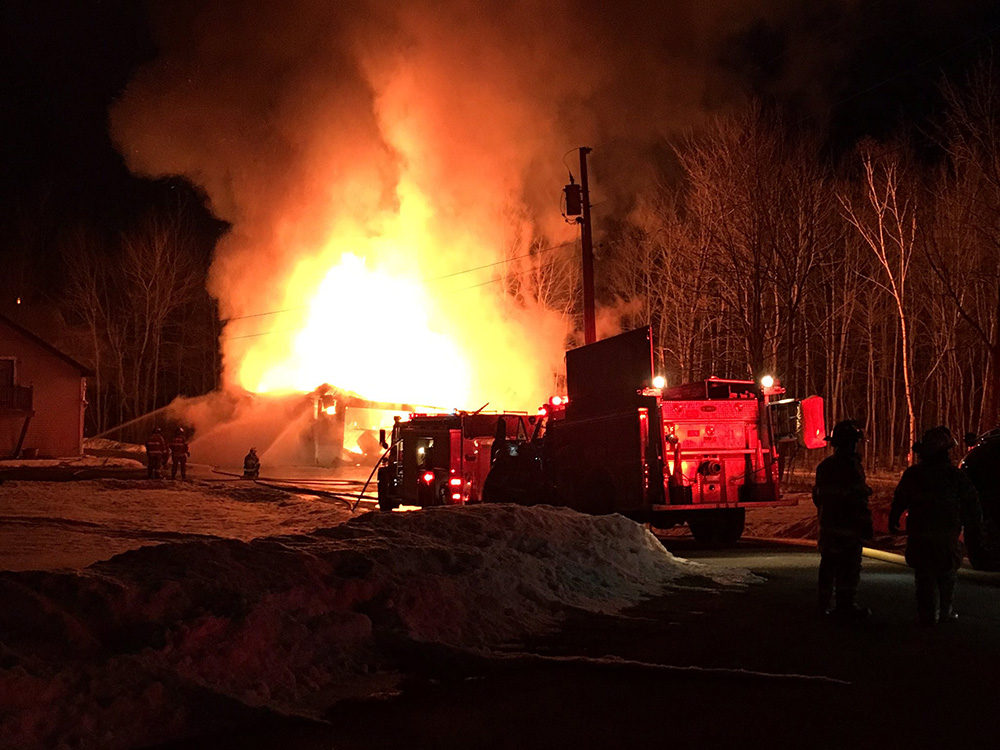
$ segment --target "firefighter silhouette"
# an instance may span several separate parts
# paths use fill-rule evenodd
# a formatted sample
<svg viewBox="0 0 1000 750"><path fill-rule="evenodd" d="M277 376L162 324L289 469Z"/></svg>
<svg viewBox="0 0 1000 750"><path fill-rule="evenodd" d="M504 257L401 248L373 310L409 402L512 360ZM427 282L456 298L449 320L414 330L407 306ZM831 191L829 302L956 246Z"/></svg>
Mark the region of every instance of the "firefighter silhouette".
<svg viewBox="0 0 1000 750"><path fill-rule="evenodd" d="M182 480L186 480L186 463L190 453L185 432L183 428L178 428L174 436L169 445L171 460L171 479L176 479L179 468Z"/></svg>
<svg viewBox="0 0 1000 750"><path fill-rule="evenodd" d="M967 537L975 537L981 533L982 515L977 492L970 479L952 463L950 453L958 444L946 426L938 426L927 431L913 447L919 462L905 470L896 488L889 516L890 533L899 533L899 526L903 513L907 513L907 541L905 554L906 562L914 571L917 610L919 623L930 626L958 618L953 608L953 594L963 555L959 538L964 526Z"/></svg>
<svg viewBox="0 0 1000 750"><path fill-rule="evenodd" d="M145 446L147 457L147 475L149 479L160 478L162 470L166 463L168 452L168 446L160 428L155 426L152 432L146 442Z"/></svg>
<svg viewBox="0 0 1000 750"><path fill-rule="evenodd" d="M260 471L260 461L255 448L251 447L243 462L243 477L246 479L257 479Z"/></svg>
<svg viewBox="0 0 1000 750"><path fill-rule="evenodd" d="M835 616L839 619L866 619L871 611L860 606L855 601L860 580L863 540L872 539L873 529L868 500L873 491L867 484L858 448L865 436L856 421L848 420L837 423L828 439L835 452L818 464L812 496L818 511L820 531L819 540L820 562L818 582L818 601L821 611ZM833 600L836 606L830 609Z"/></svg>

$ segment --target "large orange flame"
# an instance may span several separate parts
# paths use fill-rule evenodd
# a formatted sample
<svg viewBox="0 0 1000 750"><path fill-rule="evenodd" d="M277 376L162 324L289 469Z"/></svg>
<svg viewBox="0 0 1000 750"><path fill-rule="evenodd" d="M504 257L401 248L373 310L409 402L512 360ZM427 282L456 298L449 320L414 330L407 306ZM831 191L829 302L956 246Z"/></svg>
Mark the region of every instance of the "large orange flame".
<svg viewBox="0 0 1000 750"><path fill-rule="evenodd" d="M438 311L420 278L399 276L384 268L369 268L364 258L346 253L321 281L308 306L302 330L292 333L289 355L281 361L270 361L268 353L273 347L252 350L241 364L239 378L244 388L259 392L290 389L308 391L325 382L377 401L443 405L464 404L469 397L470 365L454 341L432 322ZM372 356L372 351L384 351L384 356Z"/></svg>
<svg viewBox="0 0 1000 750"><path fill-rule="evenodd" d="M242 346L228 349L239 385L253 392L310 391L325 382L375 401L467 409L489 403L492 408L533 409L550 391L566 321L544 309L531 297L516 302L504 296L504 274L513 270L503 259L502 225L491 238L477 223L445 222L436 217L436 209L409 177L402 178L397 188L398 203L380 218L378 234L358 232L355 218L339 224L320 250L303 256L284 283L284 309L266 322L267 330L235 337Z"/></svg>
<svg viewBox="0 0 1000 750"><path fill-rule="evenodd" d="M224 383L256 391L310 391L325 383L372 400L443 407L535 409L554 388L571 322L561 311L573 308L572 286L538 273L574 272L569 250L524 259L532 245L557 246L576 237L558 213L559 190L567 175L560 157L569 146L590 141L597 118L589 111L591 95L606 73L557 40L577 37L561 25L572 16L545 9L545 24L528 7L469 10L468 4L377 2L360 14L352 3L273 2L249 13L231 13L239 3L209 2L185 24L166 15L164 60L142 69L112 113L114 133L133 169L148 174L185 174L205 189L214 212L233 227L218 245L208 283L226 323L222 336Z"/></svg>

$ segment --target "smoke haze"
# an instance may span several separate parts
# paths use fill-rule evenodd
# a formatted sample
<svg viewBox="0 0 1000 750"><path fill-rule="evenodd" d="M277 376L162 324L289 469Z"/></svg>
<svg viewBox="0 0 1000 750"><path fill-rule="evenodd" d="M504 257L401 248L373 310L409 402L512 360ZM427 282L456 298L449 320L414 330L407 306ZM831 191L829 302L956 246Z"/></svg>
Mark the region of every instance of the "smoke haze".
<svg viewBox="0 0 1000 750"><path fill-rule="evenodd" d="M525 255L533 241L547 247L576 239L577 232L560 217L560 190L578 157L562 155L579 145L596 145L594 199L618 200L654 177L646 152L732 99L736 86L716 63L721 45L761 15L750 2L605 3L525 0L510 2L354 2L217 0L210 2L164 2L154 6L161 55L137 75L111 113L112 133L133 171L146 175L183 174L206 190L214 213L233 226L218 246L209 283L226 320L223 349L227 382L258 391L311 390L325 381L374 399L472 407L488 400L498 407L533 408L551 389L573 321L543 305L528 285L512 298L497 279L506 269L520 273L568 257L564 250L499 266L504 257Z"/></svg>

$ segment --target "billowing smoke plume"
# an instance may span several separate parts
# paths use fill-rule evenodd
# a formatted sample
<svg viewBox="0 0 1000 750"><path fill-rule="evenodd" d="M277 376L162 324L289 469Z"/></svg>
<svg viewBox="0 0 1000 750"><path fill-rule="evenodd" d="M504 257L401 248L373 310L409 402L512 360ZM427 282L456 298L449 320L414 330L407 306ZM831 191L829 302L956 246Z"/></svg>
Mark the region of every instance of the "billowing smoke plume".
<svg viewBox="0 0 1000 750"><path fill-rule="evenodd" d="M724 78L714 65L720 43L749 21L747 3L734 0L626 3L513 0L503 2L356 0L215 0L195 3L169 0L156 7L160 56L137 76L111 113L112 133L133 170L147 175L184 174L206 190L214 212L233 226L218 248L209 284L228 323L222 336L227 380L253 390L310 390L325 381L374 399L446 405L531 408L550 391L571 320L544 307L534 282L509 295L511 271L527 279L566 269L566 251L547 249L577 237L559 214L560 190L577 156L562 156L577 145L596 145L597 191L607 197L650 176L640 148L690 125L727 96ZM505 265L500 260L527 254L532 242L546 252Z"/></svg>

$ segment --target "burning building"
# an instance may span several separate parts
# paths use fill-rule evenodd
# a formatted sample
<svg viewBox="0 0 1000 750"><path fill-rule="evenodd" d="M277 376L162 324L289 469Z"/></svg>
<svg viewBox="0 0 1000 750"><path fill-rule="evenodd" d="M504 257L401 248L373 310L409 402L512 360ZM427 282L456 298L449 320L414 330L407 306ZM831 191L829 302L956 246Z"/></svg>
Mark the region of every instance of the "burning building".
<svg viewBox="0 0 1000 750"><path fill-rule="evenodd" d="M184 174L206 191L213 211L233 227L217 248L209 285L225 320L222 343L226 384L258 393L310 392L323 382L376 401L469 408L532 409L548 396L574 324L574 247L577 229L559 216L558 197L567 169L558 156L579 143L628 138L661 139L663 129L687 125L704 111L704 64L695 52L739 20L740 13L676 12L686 32L668 32L649 22L649 3L626 4L609 23L602 4L520 2L496 4L358 1L341 3L218 0L196 4L163 2L153 5L161 55L137 75L111 113L112 134L132 169L141 174ZM650 169L621 151L616 169L632 183L649 176ZM658 59L642 51L661 47L672 44L670 58ZM592 36L592 50L576 44L585 27Z"/></svg>

